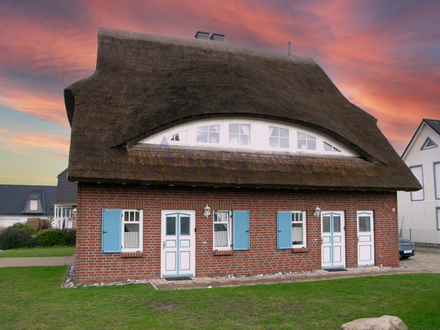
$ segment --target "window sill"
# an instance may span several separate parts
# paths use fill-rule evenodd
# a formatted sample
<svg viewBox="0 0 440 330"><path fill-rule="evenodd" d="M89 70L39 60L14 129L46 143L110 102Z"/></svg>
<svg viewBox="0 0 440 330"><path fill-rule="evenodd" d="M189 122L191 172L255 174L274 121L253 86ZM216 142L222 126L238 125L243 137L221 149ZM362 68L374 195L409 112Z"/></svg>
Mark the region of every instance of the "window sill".
<svg viewBox="0 0 440 330"><path fill-rule="evenodd" d="M214 250L213 252L214 256L228 256L233 255L233 250Z"/></svg>
<svg viewBox="0 0 440 330"><path fill-rule="evenodd" d="M122 252L121 254L121 258L142 258L143 256L143 252Z"/></svg>
<svg viewBox="0 0 440 330"><path fill-rule="evenodd" d="M294 248L292 249L292 253L305 253L309 252L307 247L302 247L304 248Z"/></svg>

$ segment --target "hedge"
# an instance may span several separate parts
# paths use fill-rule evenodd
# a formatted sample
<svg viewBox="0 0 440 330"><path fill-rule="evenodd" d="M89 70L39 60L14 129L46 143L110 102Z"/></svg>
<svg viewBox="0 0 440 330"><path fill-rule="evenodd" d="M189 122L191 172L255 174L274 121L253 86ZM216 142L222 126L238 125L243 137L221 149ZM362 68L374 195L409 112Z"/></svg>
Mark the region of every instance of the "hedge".
<svg viewBox="0 0 440 330"><path fill-rule="evenodd" d="M8 227L0 233L0 250L14 249L19 248L28 248L36 246L35 238L33 238L29 232L22 228L18 228Z"/></svg>
<svg viewBox="0 0 440 330"><path fill-rule="evenodd" d="M51 246L76 246L76 230L72 229L58 229L50 228L42 230L37 233L37 242L38 246L46 247Z"/></svg>

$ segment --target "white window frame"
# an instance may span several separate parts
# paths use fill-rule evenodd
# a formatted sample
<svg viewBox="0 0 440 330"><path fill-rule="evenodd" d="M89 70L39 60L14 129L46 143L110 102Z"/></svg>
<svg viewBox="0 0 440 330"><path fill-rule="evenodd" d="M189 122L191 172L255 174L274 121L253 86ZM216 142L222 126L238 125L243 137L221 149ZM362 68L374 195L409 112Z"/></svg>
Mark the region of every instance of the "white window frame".
<svg viewBox="0 0 440 330"><path fill-rule="evenodd" d="M292 211L292 247L293 249L302 248L306 248L307 246L307 226L306 215L306 211ZM293 244L294 240L293 228L293 224L302 224L303 231L302 236L303 244ZM299 216L301 216L302 220L298 220Z"/></svg>
<svg viewBox="0 0 440 330"><path fill-rule="evenodd" d="M227 133L228 131L227 139L229 147L237 149L246 148L251 148L253 147L252 143L253 139L252 137L253 127L252 122L242 121L232 121L226 123L227 127ZM238 144L234 144L230 143L230 134L234 135L238 134L239 139L239 143ZM249 136L249 144L244 145L240 144L240 139L242 135L245 136ZM249 135L240 133L241 125L245 125L249 126ZM239 133L230 133L230 125L239 125Z"/></svg>
<svg viewBox="0 0 440 330"><path fill-rule="evenodd" d="M276 125L269 124L267 125L268 129L268 145L270 149L280 150L287 151L291 149L291 145L290 138L291 134L290 133L290 129ZM275 139L276 138L277 139L278 147L272 147L270 144L271 139ZM276 136L271 136L270 132L272 127L278 130L278 135ZM287 140L289 146L285 147L281 147L281 140ZM287 132L287 137L281 137L281 130L286 130Z"/></svg>
<svg viewBox="0 0 440 330"><path fill-rule="evenodd" d="M32 211L37 211L38 209L38 201L36 200L30 200L29 206L29 210Z"/></svg>
<svg viewBox="0 0 440 330"><path fill-rule="evenodd" d="M422 187L422 189L418 191L412 192L411 193L411 201L423 201L424 199L424 193L423 166L421 165L417 165L413 166L410 166L410 169L415 177L417 178ZM416 169L420 168L421 172L420 173L420 178L418 177L419 173L414 173L414 170L412 169Z"/></svg>
<svg viewBox="0 0 440 330"><path fill-rule="evenodd" d="M427 137L427 138L423 144L421 148L421 150L427 150L432 149L438 147L438 145L429 137ZM435 145L428 146L429 142L431 142Z"/></svg>
<svg viewBox="0 0 440 330"><path fill-rule="evenodd" d="M121 246L121 252L142 252L143 250L143 210L139 209L122 209L122 215ZM125 224L139 224L139 235L138 239L139 243L137 248L126 248L125 245ZM139 218L138 221L131 221L126 219L126 213L130 214L133 213L134 215L137 213L139 214Z"/></svg>
<svg viewBox="0 0 440 330"><path fill-rule="evenodd" d="M433 164L434 170L434 177L435 193L435 197L436 199L440 199L440 162L436 162Z"/></svg>
<svg viewBox="0 0 440 330"><path fill-rule="evenodd" d="M299 151L310 151L317 152L318 150L318 138L315 136L308 133L309 132L305 133L303 132L298 130L296 136L296 142L297 140L296 149ZM303 134L307 137L305 137L306 145L305 143L306 148L305 149L301 148L298 147L299 140L305 140L297 135L302 134ZM309 141L314 141L315 143L315 147L314 149L310 149L309 146Z"/></svg>
<svg viewBox="0 0 440 330"><path fill-rule="evenodd" d="M221 128L222 124L220 122L218 123L207 123L204 125L200 125L196 126L195 135L195 143L198 144L202 144L221 145L221 137L222 139ZM197 141L197 133L202 132L207 134L207 142L199 141ZM218 142L210 142L210 133L218 134ZM218 131L216 132L211 132L210 129L211 126L218 126ZM207 127L207 131L199 131L200 127L201 129L203 127Z"/></svg>
<svg viewBox="0 0 440 330"><path fill-rule="evenodd" d="M213 250L215 251L219 251L232 250L232 220L231 214L232 216L232 211L230 210L214 210L213 215ZM216 224L226 223L224 222L217 222L215 221L215 217L216 213L226 213L227 215L227 222L226 220L227 228L227 246L223 247L217 247L215 246L216 242L215 225Z"/></svg>
<svg viewBox="0 0 440 330"><path fill-rule="evenodd" d="M436 216L437 230L440 231L440 207L436 207Z"/></svg>

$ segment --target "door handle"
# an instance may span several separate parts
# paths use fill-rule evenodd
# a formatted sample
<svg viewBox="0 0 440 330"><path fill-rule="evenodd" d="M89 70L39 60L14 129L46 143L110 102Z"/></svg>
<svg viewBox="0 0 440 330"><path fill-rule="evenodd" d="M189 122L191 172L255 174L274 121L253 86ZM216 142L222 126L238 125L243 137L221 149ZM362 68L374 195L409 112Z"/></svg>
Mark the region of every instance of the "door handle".
<svg viewBox="0 0 440 330"><path fill-rule="evenodd" d="M165 241L163 241L163 249L165 249Z"/></svg>

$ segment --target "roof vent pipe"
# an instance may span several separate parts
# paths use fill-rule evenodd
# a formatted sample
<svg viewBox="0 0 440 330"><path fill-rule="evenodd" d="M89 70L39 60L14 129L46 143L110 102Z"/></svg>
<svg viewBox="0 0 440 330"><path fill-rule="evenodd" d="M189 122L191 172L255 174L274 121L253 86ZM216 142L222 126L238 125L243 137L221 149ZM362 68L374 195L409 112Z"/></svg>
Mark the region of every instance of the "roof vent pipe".
<svg viewBox="0 0 440 330"><path fill-rule="evenodd" d="M291 43L289 40L288 45L288 55L291 55Z"/></svg>
<svg viewBox="0 0 440 330"><path fill-rule="evenodd" d="M207 40L209 39L209 35L210 33L208 32L198 31L195 36L196 39L203 39Z"/></svg>
<svg viewBox="0 0 440 330"><path fill-rule="evenodd" d="M223 34L213 33L210 38L210 40L222 42L224 42L224 39L225 35Z"/></svg>

